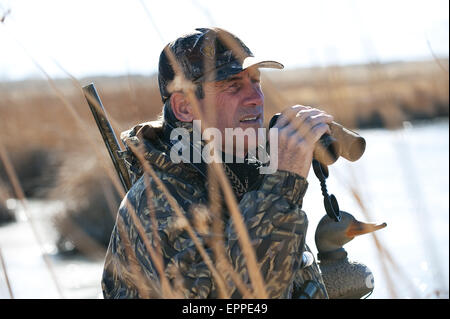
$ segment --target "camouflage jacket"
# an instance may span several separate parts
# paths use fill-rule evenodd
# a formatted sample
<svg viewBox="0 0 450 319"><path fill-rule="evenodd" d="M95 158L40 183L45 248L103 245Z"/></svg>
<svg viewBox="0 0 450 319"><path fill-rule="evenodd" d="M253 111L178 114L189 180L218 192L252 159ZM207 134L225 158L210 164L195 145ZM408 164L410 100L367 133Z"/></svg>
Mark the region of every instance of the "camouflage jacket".
<svg viewBox="0 0 450 319"><path fill-rule="evenodd" d="M107 252L102 281L103 294L105 298L155 298L163 296L161 275L162 270L168 281L182 298L219 298L218 287L210 270L196 248L193 241L184 228L180 226L180 220L156 182L144 169L129 149L124 155L134 184L121 203ZM305 240L308 224L307 214L300 209L308 184L304 178L288 171L278 171L273 174L261 175L253 165L245 164L223 164L233 189L253 246L269 298L300 298L307 283L313 282L316 288L313 298L329 298L318 266L311 253L309 262L305 264L304 252L309 252ZM222 197L210 200L208 174L205 164L175 163L169 158L171 144L168 135L168 130L159 122L149 122L138 125L120 135L125 144L143 147L146 160L176 201L189 222L194 225L199 213L198 207L210 207L214 204L220 204L224 233L222 238L228 262L247 287L251 285L244 256L234 227ZM214 253L209 244L208 235L196 228L196 234L212 260L216 262ZM230 278L225 278L229 288L229 297L242 298L241 292ZM149 251L153 248L154 252L160 250L162 254L163 271ZM182 126L192 129L191 123L178 123Z"/></svg>

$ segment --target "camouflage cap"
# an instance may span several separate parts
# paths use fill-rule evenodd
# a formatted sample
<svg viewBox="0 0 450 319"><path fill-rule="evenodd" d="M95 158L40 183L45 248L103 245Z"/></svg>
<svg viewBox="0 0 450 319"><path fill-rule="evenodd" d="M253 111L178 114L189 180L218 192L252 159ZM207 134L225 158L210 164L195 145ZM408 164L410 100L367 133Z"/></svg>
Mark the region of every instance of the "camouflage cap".
<svg viewBox="0 0 450 319"><path fill-rule="evenodd" d="M182 36L167 45L161 53L159 61L159 69L158 80L162 101L164 102L171 96L170 84L175 78L175 74L182 72L186 80L198 83L209 81L220 81L238 73L249 67L254 66L260 68L273 68L282 69L283 65L277 61L256 58L247 46L238 38L229 32L219 28L198 28L193 32L189 33Z"/></svg>

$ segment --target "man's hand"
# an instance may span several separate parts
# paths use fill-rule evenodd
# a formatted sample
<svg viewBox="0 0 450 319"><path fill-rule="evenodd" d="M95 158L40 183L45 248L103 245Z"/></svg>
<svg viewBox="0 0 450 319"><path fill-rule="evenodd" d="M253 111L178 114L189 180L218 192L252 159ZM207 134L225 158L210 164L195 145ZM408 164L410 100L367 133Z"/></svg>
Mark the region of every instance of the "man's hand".
<svg viewBox="0 0 450 319"><path fill-rule="evenodd" d="M273 127L278 128L278 169L293 172L305 178L307 178L312 162L314 148L316 143L324 133L331 133L328 124L333 121L333 117L318 109L313 108L306 106L296 105L284 110Z"/></svg>

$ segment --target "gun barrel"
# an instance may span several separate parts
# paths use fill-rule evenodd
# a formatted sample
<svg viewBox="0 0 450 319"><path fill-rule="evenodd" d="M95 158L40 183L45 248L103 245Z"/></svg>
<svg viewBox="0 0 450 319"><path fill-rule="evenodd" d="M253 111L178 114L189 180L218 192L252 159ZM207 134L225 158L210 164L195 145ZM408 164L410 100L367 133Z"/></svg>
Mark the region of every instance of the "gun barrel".
<svg viewBox="0 0 450 319"><path fill-rule="evenodd" d="M119 157L118 152L122 151L119 143L112 127L107 117L106 113L96 89L93 83L92 83L83 87L83 91L104 142L123 187L126 193L131 188L131 184L127 169L123 160Z"/></svg>

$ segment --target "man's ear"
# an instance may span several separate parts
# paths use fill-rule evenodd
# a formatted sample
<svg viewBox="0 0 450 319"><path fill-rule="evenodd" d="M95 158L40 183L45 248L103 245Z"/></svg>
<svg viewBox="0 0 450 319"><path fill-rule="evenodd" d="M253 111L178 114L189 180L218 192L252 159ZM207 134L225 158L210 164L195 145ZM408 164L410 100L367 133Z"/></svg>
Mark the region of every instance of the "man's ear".
<svg viewBox="0 0 450 319"><path fill-rule="evenodd" d="M192 122L194 118L193 113L192 107L187 98L183 93L179 92L175 92L171 95L170 99L172 110L175 116L179 121L186 122Z"/></svg>

